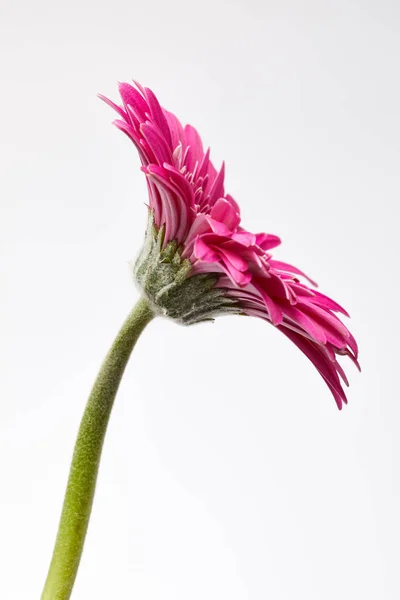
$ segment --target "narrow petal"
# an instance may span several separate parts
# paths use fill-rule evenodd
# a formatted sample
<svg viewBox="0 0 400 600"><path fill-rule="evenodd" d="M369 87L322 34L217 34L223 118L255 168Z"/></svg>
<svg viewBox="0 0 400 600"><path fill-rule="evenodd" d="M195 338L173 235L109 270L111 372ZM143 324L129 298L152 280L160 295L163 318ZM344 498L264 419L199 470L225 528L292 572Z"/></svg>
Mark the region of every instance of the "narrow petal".
<svg viewBox="0 0 400 600"><path fill-rule="evenodd" d="M309 359L314 365L324 379L331 391L340 410L342 407L342 403L347 401L345 393L341 386L340 381L335 366L321 348L311 341L280 325L280 330L299 347L299 348Z"/></svg>
<svg viewBox="0 0 400 600"><path fill-rule="evenodd" d="M119 106L109 99L103 95L101 94L97 94L97 97L100 99L112 108L125 120L127 119L127 115L125 111Z"/></svg>
<svg viewBox="0 0 400 600"><path fill-rule="evenodd" d="M160 166L164 164L165 162L170 163L172 162L171 150L166 141L157 128L155 128L151 123L147 122L140 125L140 130L143 136L149 145L157 161Z"/></svg>
<svg viewBox="0 0 400 600"><path fill-rule="evenodd" d="M138 116L141 121L146 121L146 113L150 110L145 100L141 94L131 85L126 83L119 83L119 90L120 94L125 106L131 105L135 112Z"/></svg>
<svg viewBox="0 0 400 600"><path fill-rule="evenodd" d="M209 198L210 206L214 205L216 201L224 195L224 177L225 167L224 162L221 168L213 183L209 193Z"/></svg>
<svg viewBox="0 0 400 600"><path fill-rule="evenodd" d="M144 88L145 95L150 111L152 118L154 122L158 127L161 134L164 138L166 143L171 151L175 148L172 147L172 139L171 134L167 120L161 107L156 97L152 91L148 88Z"/></svg>
<svg viewBox="0 0 400 600"><path fill-rule="evenodd" d="M275 269L282 271L286 273L299 275L303 277L309 281L312 285L317 286L317 283L315 282L311 279L302 271L290 264L280 261L273 260L272 262L271 260L271 266Z"/></svg>

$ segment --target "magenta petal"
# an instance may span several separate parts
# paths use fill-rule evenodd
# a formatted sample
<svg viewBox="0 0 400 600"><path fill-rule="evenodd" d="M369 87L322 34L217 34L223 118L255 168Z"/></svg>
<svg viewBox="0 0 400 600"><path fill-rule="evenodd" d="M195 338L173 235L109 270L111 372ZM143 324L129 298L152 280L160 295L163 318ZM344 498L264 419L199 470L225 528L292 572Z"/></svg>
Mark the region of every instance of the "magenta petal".
<svg viewBox="0 0 400 600"><path fill-rule="evenodd" d="M264 301L269 317L273 325L277 326L281 324L283 320L283 316L282 311L279 307L270 296L263 291L265 290L260 289L260 292Z"/></svg>
<svg viewBox="0 0 400 600"><path fill-rule="evenodd" d="M194 253L197 258L205 262L218 262L219 258L215 251L210 248L202 239L201 237L198 237L194 244Z"/></svg>
<svg viewBox="0 0 400 600"><path fill-rule="evenodd" d="M148 110L148 106L145 100L141 94L131 85L126 83L120 83L119 88L120 94L125 106L130 105L134 108L135 112L142 122L146 119L146 114Z"/></svg>
<svg viewBox="0 0 400 600"><path fill-rule="evenodd" d="M320 291L314 290L314 299L310 301L324 308L338 312L340 312L349 318L349 315L346 310L337 303L327 296L321 293Z"/></svg>
<svg viewBox="0 0 400 600"><path fill-rule="evenodd" d="M214 205L216 201L224 195L224 178L225 166L223 162L221 169L215 179L213 183L209 193L210 197L210 206Z"/></svg>
<svg viewBox="0 0 400 600"><path fill-rule="evenodd" d="M225 271L234 283L240 286L246 286L251 280L251 274L247 272L247 273L240 271L234 267L230 261L224 261L223 266L225 267Z"/></svg>
<svg viewBox="0 0 400 600"><path fill-rule="evenodd" d="M169 241L173 232L178 242L181 243L186 238L191 222L191 217L190 208L186 204L186 199L180 188L171 181L169 174L164 168L157 165L150 165L145 169L150 178L157 187L162 201L163 214L165 213L171 217L171 206L173 207L174 215L174 224L172 228L168 228L168 232L165 236L166 241ZM167 224L165 218L161 217L161 221L155 221L159 224Z"/></svg>
<svg viewBox="0 0 400 600"><path fill-rule="evenodd" d="M197 171L197 178L200 179L204 179L207 173L210 161L210 149L209 147L199 163L199 165Z"/></svg>
<svg viewBox="0 0 400 600"><path fill-rule="evenodd" d="M271 234L263 233L259 233L255 235L256 239L256 244L266 251L275 247L281 244L281 240L278 236Z"/></svg>
<svg viewBox="0 0 400 600"><path fill-rule="evenodd" d="M314 321L303 312L297 308L293 306L285 306L284 311L284 315L295 323L299 325L302 329L314 339L320 343L325 344L326 342L326 336L324 328L322 327Z"/></svg>
<svg viewBox="0 0 400 600"><path fill-rule="evenodd" d="M185 163L186 166L190 172L194 172L197 163L197 169L198 169L204 157L203 145L200 137L196 129L190 125L186 125L184 129L184 136L186 144L186 148L189 150L186 156Z"/></svg>
<svg viewBox="0 0 400 600"><path fill-rule="evenodd" d="M255 236L251 233L243 230L233 233L231 237L235 241L236 241L242 245L247 247L254 246L256 242L256 240Z"/></svg>
<svg viewBox="0 0 400 600"><path fill-rule="evenodd" d="M163 108L163 112L169 128L171 136L172 142L172 149L174 150L178 145L182 143L183 137L184 139L183 127L178 118L172 113L164 109Z"/></svg>
<svg viewBox="0 0 400 600"><path fill-rule="evenodd" d="M305 338L282 326L280 326L280 330L299 347L299 348L311 361L324 379L331 391L340 410L343 402L347 402L346 396L340 382L334 363L332 363L322 348L318 346L313 342Z"/></svg>
<svg viewBox="0 0 400 600"><path fill-rule="evenodd" d="M149 106L151 115L158 127L161 133L168 145L171 150L172 146L171 132L170 132L167 120L165 117L164 112L159 103L156 97L153 93L149 88L144 88L144 92L146 97L147 102Z"/></svg>
<svg viewBox="0 0 400 600"><path fill-rule="evenodd" d="M183 196L186 200L187 205L190 207L194 207L194 195L193 188L181 172L171 165L164 163L163 165L164 169L168 172L171 182L175 184L180 190Z"/></svg>
<svg viewBox="0 0 400 600"><path fill-rule="evenodd" d="M213 233L216 234L222 238L227 238L228 240L230 235L230 231L228 227L223 223L211 217L206 217L207 220Z"/></svg>
<svg viewBox="0 0 400 600"><path fill-rule="evenodd" d="M236 213L240 216L240 208L238 204L230 194L226 194L225 197L226 199L231 205L234 209Z"/></svg>
<svg viewBox="0 0 400 600"><path fill-rule="evenodd" d="M147 122L141 125L140 130L143 136L149 145L159 165L162 165L166 162L171 162L172 158L170 149L165 139L154 126Z"/></svg>
<svg viewBox="0 0 400 600"><path fill-rule="evenodd" d="M272 267L285 273L294 274L299 275L307 279L312 285L317 286L316 282L315 282L307 276L304 272L293 266L287 263L281 261L271 260L270 262Z"/></svg>
<svg viewBox="0 0 400 600"><path fill-rule="evenodd" d="M189 231L186 238L186 247L183 254L184 258L188 257L187 248L191 246L195 240L197 236L212 231L209 223L209 219L204 215L198 215L192 223Z"/></svg>
<svg viewBox="0 0 400 600"><path fill-rule="evenodd" d="M257 283L258 288L262 288L269 296L283 300L281 301L289 300L290 296L289 293L290 289L288 285L275 273L270 271L269 273L263 273L263 276L254 278Z"/></svg>
<svg viewBox="0 0 400 600"><path fill-rule="evenodd" d="M146 99L147 100L151 115L155 123L158 127L161 134L165 140L170 150L172 150L172 140L170 131L169 126L163 111L156 97L152 91L148 88L144 88L144 91Z"/></svg>
<svg viewBox="0 0 400 600"><path fill-rule="evenodd" d="M339 319L333 314L313 304L308 302L308 299L304 299L298 306L312 318L316 322L320 324L324 329L328 340L333 343L338 347L346 347L349 339L349 333L347 329Z"/></svg>
<svg viewBox="0 0 400 600"><path fill-rule="evenodd" d="M236 229L240 222L240 217L237 213L234 207L227 199L223 198L219 198L213 206L210 214L212 218L223 223L232 231Z"/></svg>
<svg viewBox="0 0 400 600"><path fill-rule="evenodd" d="M126 120L127 116L126 112L119 106L106 97L101 94L97 94L97 97L100 99L116 111L122 118Z"/></svg>

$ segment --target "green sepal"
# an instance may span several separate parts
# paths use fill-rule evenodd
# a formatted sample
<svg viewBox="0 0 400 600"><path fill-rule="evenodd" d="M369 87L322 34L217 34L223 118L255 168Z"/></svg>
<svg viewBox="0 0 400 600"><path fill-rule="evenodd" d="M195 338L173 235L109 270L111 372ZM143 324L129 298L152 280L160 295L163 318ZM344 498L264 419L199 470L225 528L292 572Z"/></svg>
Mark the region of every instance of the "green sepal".
<svg viewBox="0 0 400 600"><path fill-rule="evenodd" d="M169 241L163 248L165 237L165 226L158 229L155 225L153 212L149 211L149 218L144 245L134 267L135 278L141 289L149 301L155 313L172 319L184 324L192 324L204 321L214 320L215 316L222 314L240 314L240 310L237 301L228 297L225 289L215 287L220 275L216 273L208 273L191 275L192 265L188 259L182 259L182 249L175 240Z"/></svg>

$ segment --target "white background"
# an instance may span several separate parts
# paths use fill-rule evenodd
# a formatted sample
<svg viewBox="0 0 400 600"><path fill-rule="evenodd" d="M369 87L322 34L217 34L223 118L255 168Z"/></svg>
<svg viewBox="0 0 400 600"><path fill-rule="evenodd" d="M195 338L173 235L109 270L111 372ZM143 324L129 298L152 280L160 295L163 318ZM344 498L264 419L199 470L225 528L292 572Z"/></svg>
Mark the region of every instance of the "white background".
<svg viewBox="0 0 400 600"><path fill-rule="evenodd" d="M400 598L399 559L399 443L398 268L400 117L399 55L400 8L396 0L346 0L287 2L254 0L152 1L0 1L1 99L0 123L1 253L0 596L2 600L39 599L51 554L73 445L84 403L105 352L138 294L132 283L129 263L140 249L146 220L146 186L133 145L109 124L115 115L95 97L98 91L117 99L116 81L134 78L154 89L163 105L199 129L217 164L227 159L227 190L240 202L245 227L279 234L284 242L275 255L304 269L352 314L350 326L360 343L361 376L349 362L345 365L350 377L349 405L339 413L326 386L306 358L273 328L256 319L224 318L213 324L184 329L163 320L152 322L137 345L122 384L109 427L87 542L73 595L73 599L206 600L294 600L392 600Z"/></svg>

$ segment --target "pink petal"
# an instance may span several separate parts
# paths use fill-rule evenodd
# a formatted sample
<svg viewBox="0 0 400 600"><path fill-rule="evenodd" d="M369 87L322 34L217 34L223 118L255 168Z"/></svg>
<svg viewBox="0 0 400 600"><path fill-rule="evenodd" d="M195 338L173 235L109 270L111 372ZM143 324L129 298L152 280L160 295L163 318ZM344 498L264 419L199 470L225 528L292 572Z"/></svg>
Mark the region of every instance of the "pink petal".
<svg viewBox="0 0 400 600"><path fill-rule="evenodd" d="M142 96L134 87L129 84L125 83L119 83L119 90L120 94L125 106L130 105L133 107L140 120L140 121L144 122L146 119L146 114L148 111L148 106L145 100Z"/></svg>
<svg viewBox="0 0 400 600"><path fill-rule="evenodd" d="M191 250L190 249L192 244L197 236L206 233L210 233L211 229L208 219L206 215L201 214L196 216L191 226L186 238L186 247L183 253L183 258L187 258L190 254Z"/></svg>
<svg viewBox="0 0 400 600"><path fill-rule="evenodd" d="M349 315L346 310L337 303L327 296L321 293L320 291L314 290L314 299L310 301L324 308L327 308L336 312L340 312L349 318Z"/></svg>
<svg viewBox="0 0 400 600"><path fill-rule="evenodd" d="M234 283L240 286L246 286L250 282L252 277L250 273L245 273L240 271L234 267L230 261L223 261L223 265L227 274Z"/></svg>
<svg viewBox="0 0 400 600"><path fill-rule="evenodd" d="M205 262L218 262L219 258L215 251L210 248L203 240L200 236L195 240L194 247L194 253L197 258Z"/></svg>
<svg viewBox="0 0 400 600"><path fill-rule="evenodd" d="M127 119L127 116L125 111L119 106L103 95L101 94L97 94L98 98L105 102L108 105L112 108L125 120Z"/></svg>
<svg viewBox="0 0 400 600"><path fill-rule="evenodd" d="M197 172L197 177L200 178L204 178L207 173L208 168L209 164L210 149L208 148L201 161Z"/></svg>
<svg viewBox="0 0 400 600"><path fill-rule="evenodd" d="M293 306L285 306L283 309L284 315L298 325L316 341L322 344L326 344L326 335L323 327L319 325L300 310Z"/></svg>
<svg viewBox="0 0 400 600"><path fill-rule="evenodd" d="M263 233L259 233L255 235L256 239L256 244L266 251L275 247L281 244L281 240L278 236L271 234Z"/></svg>
<svg viewBox="0 0 400 600"><path fill-rule="evenodd" d="M168 123L163 111L156 97L152 91L148 88L144 88L146 99L147 100L151 115L154 122L158 127L161 134L164 138L170 150L173 150L172 145L172 140L170 131Z"/></svg>
<svg viewBox="0 0 400 600"><path fill-rule="evenodd" d="M340 410L342 407L342 402L347 402L346 396L340 384L340 381L334 366L324 353L321 348L314 343L284 327L285 326L280 326L280 330L299 347L299 348L309 359L314 365L324 379L331 391Z"/></svg>
<svg viewBox="0 0 400 600"><path fill-rule="evenodd" d="M181 144L184 139L184 131L182 125L177 117L172 113L164 109L163 108L163 112L168 124L169 129L171 134L172 142L172 148L174 151L180 142Z"/></svg>
<svg viewBox="0 0 400 600"><path fill-rule="evenodd" d="M200 137L196 129L190 125L186 125L184 129L184 136L186 148L188 148L188 152L186 156L185 163L187 167L189 172L193 173L194 168L197 161L198 167L199 167L204 157L203 145Z"/></svg>
<svg viewBox="0 0 400 600"><path fill-rule="evenodd" d="M282 311L279 307L268 294L266 294L264 290L260 287L259 290L266 307L269 317L273 325L276 326L280 325L282 323L283 317Z"/></svg>
<svg viewBox="0 0 400 600"><path fill-rule="evenodd" d="M249 232L242 230L243 231L239 231L232 234L232 239L237 242L244 246L249 247L254 246L256 242L255 236Z"/></svg>
<svg viewBox="0 0 400 600"><path fill-rule="evenodd" d="M166 162L171 162L172 158L170 148L167 143L165 139L155 127L151 123L147 122L140 125L140 130L143 136L149 145L159 165L162 165Z"/></svg>
<svg viewBox="0 0 400 600"><path fill-rule="evenodd" d="M206 216L206 218L208 222L213 233L217 234L218 236L223 237L229 239L230 233L230 231L227 226L223 223L210 217Z"/></svg>
<svg viewBox="0 0 400 600"><path fill-rule="evenodd" d="M238 271L244 272L248 270L248 263L240 255L230 251L220 246L217 251L223 256L225 260L230 262Z"/></svg>
<svg viewBox="0 0 400 600"><path fill-rule="evenodd" d="M316 282L315 282L311 279L303 272L294 266L284 262L280 261L273 260L272 262L271 260L271 266L275 269L282 271L286 273L294 274L299 275L307 279L312 285L317 286Z"/></svg>
<svg viewBox="0 0 400 600"><path fill-rule="evenodd" d="M233 232L240 223L240 218L231 202L224 198L219 198L213 206L210 214L212 218L223 223Z"/></svg>
<svg viewBox="0 0 400 600"><path fill-rule="evenodd" d="M209 193L210 198L209 201L211 206L215 205L216 200L224 196L224 179L225 165L223 162L221 169L218 174L215 178Z"/></svg>

